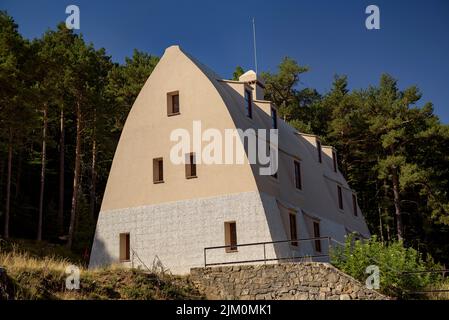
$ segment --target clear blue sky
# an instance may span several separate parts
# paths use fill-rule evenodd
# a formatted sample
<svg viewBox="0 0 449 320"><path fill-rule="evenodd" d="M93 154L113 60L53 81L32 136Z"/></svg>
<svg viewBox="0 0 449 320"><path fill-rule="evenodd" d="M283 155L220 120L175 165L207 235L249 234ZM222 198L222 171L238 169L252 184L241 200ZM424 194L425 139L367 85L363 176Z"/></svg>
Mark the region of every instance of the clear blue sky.
<svg viewBox="0 0 449 320"><path fill-rule="evenodd" d="M400 88L415 84L424 92L423 101L433 101L436 112L445 123L449 123L449 1L445 0L387 0L354 0L264 1L260 0L234 1L140 1L136 0L120 1L50 1L0 0L0 9L6 9L20 26L20 33L29 38L38 37L49 28L54 28L57 23L66 19L65 9L68 4L77 4L81 12L81 33L98 48L103 46L115 61L121 62L135 48L160 56L168 45L178 44L224 77L230 77L236 65L241 65L246 69L253 68L252 17L256 18L259 70L274 71L283 56L289 56L312 69L303 78L303 85L316 88L321 92L329 89L335 73L348 75L350 88L360 88L377 83L381 73L388 72L398 79ZM381 16L381 30L368 31L365 27L365 7L370 4L379 5Z"/></svg>

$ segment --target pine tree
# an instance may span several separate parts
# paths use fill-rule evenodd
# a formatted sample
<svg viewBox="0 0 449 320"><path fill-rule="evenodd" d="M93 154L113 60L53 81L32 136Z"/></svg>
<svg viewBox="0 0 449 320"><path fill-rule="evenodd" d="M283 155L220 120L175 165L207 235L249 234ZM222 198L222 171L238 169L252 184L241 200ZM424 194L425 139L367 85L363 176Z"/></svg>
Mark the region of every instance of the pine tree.
<svg viewBox="0 0 449 320"><path fill-rule="evenodd" d="M13 162L14 151L19 149L28 137L28 133L33 124L33 114L29 102L31 97L30 80L27 76L28 60L30 52L29 43L23 40L17 29L18 27L13 20L6 12L0 11L0 112L1 116L0 121L0 132L2 143L6 142L7 156L7 168L4 231L4 237L8 238L10 234L11 193Z"/></svg>

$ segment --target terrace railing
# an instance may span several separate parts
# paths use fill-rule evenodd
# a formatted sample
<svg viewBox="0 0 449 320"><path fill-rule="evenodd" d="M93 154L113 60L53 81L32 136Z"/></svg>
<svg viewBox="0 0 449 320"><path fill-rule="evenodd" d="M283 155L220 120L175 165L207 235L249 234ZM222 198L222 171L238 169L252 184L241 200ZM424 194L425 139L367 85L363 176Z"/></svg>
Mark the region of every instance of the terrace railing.
<svg viewBox="0 0 449 320"><path fill-rule="evenodd" d="M316 237L312 238L308 238L289 240L271 241L228 245L208 247L204 248L204 267L212 266L261 262L265 263L272 261L283 261L287 260L292 261L298 261L306 258L310 259L329 258L329 255L331 244L336 241L329 237ZM247 259L234 260L230 261L216 261L212 262L208 261L208 253L218 250L238 252L238 248L247 248L250 247L256 247L260 248L260 256ZM289 253L285 256L279 256L276 253L275 257L268 256L267 247L270 246L278 247L284 245L284 244L288 246L286 251ZM305 242L310 242L313 254L301 253L303 249L301 244ZM251 255L253 256L256 248ZM223 256L227 257L228 255Z"/></svg>

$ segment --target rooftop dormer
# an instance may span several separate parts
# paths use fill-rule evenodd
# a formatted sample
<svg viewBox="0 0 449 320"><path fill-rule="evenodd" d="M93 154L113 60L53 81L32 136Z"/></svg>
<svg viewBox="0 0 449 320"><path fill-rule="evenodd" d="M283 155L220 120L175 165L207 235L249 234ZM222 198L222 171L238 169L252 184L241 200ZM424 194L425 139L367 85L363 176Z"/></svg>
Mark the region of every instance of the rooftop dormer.
<svg viewBox="0 0 449 320"><path fill-rule="evenodd" d="M253 70L249 70L239 77L239 82L244 82L251 86L253 89L255 94L254 95L254 99L257 100L264 100L264 92L265 86L263 81Z"/></svg>
<svg viewBox="0 0 449 320"><path fill-rule="evenodd" d="M332 163L331 164L333 171L337 173L338 171L337 150L333 147L331 146L322 146L322 149L325 155L330 159Z"/></svg>

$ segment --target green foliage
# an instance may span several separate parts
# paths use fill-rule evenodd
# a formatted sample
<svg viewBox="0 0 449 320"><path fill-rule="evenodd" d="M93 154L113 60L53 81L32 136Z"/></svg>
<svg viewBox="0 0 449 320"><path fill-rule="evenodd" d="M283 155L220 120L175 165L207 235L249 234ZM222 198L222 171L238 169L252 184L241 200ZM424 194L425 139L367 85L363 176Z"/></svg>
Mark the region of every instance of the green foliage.
<svg viewBox="0 0 449 320"><path fill-rule="evenodd" d="M130 109L143 85L158 63L159 58L137 50L134 50L132 58L126 58L124 64L122 65L115 64L110 71L108 78L108 82L105 89L108 96L112 101L114 117L109 118L111 119L109 125L111 130L120 132L123 126Z"/></svg>
<svg viewBox="0 0 449 320"><path fill-rule="evenodd" d="M34 66L28 61L32 56L32 51L29 42L25 41L18 32L18 27L10 16L4 11L0 11L0 137L0 150L5 150L5 143L12 144L21 144L28 140L30 131L36 128L36 118L31 105L28 99L33 97L33 81L28 74ZM29 126L21 126L26 122Z"/></svg>
<svg viewBox="0 0 449 320"><path fill-rule="evenodd" d="M28 258L33 258L43 260L47 258L53 260L61 260L73 263L74 264L82 264L82 256L75 253L68 249L63 245L50 243L45 241L39 241L24 239L11 239L9 240L0 240L0 251L3 255L8 253L26 256Z"/></svg>
<svg viewBox="0 0 449 320"><path fill-rule="evenodd" d="M423 289L429 285L438 283L442 280L437 274L429 273L416 273L414 272L433 270L439 270L443 268L434 262L429 256L425 261L419 252L412 248L405 248L402 242L396 241L387 244L380 242L375 235L370 239L365 241L355 240L353 235L349 235L346 240L345 247L335 247L331 252L331 260L334 265L344 272L363 282L369 276L366 272L366 268L371 265L375 265L379 267L380 275L380 291L388 295L404 298L409 297L415 292Z"/></svg>
<svg viewBox="0 0 449 320"><path fill-rule="evenodd" d="M48 109L47 160L43 213L44 239L54 242L67 233L72 193L76 141L77 105L81 109L80 187L76 198L79 202L76 219L74 250L82 255L91 241L96 219L116 145L130 108L145 82L159 61L158 57L137 50L122 64L113 63L104 49L97 49L62 23L33 41L23 39L13 18L1 10L0 18L0 224L3 231L6 212L8 178L10 183L9 193L11 234L15 237L35 238L39 202L38 195L42 157L43 106ZM402 231L405 245L430 254L440 262L449 263L449 137L449 126L440 122L430 102L422 102L420 89L415 86L401 89L396 79L387 74L382 75L377 85L350 91L347 76L336 75L329 91L320 93L303 85L302 78L310 69L287 57L280 62L276 72L261 73L266 85L266 98L277 105L280 117L302 132L320 135L324 143L334 146L338 152L338 167L357 194L358 201L371 232L383 241L394 241ZM62 231L58 226L60 190L64 201ZM236 79L245 71L238 66L232 77ZM8 162L11 162L12 172L8 175ZM62 175L66 185L58 184ZM59 166L61 160L65 161L62 171ZM403 220L401 227L398 223L398 216Z"/></svg>
<svg viewBox="0 0 449 320"><path fill-rule="evenodd" d="M244 69L240 66L237 66L235 69L234 73L233 71L233 76L232 80L237 81L239 80L239 77L245 73Z"/></svg>
<svg viewBox="0 0 449 320"><path fill-rule="evenodd" d="M305 133L323 133L321 126L322 119L326 117L326 111L319 103L321 96L315 89L310 88L296 89L300 81L300 77L310 69L304 66L299 65L296 61L286 56L279 65L277 73L262 73L261 76L264 79L266 88L265 94L265 98L272 101L278 108L280 117L287 121L298 130Z"/></svg>
<svg viewBox="0 0 449 320"><path fill-rule="evenodd" d="M278 72L274 74L267 72L262 73L261 76L265 82L266 89L265 96L266 99L271 101L278 106L279 112L279 116L286 120L290 120L294 119L296 114L301 111L299 109L302 99L313 99L314 96L317 95L315 90L306 91L300 92L295 89L300 79L300 75L308 71L310 69L304 66L300 66L296 61L286 56L279 65L278 68Z"/></svg>
<svg viewBox="0 0 449 320"><path fill-rule="evenodd" d="M381 240L395 240L400 232L407 246L418 248L423 252L432 254L438 261L449 263L449 244L446 240L449 236L449 127L441 123L433 113L432 104L427 102L420 105L421 93L417 87L413 86L400 90L397 80L387 74L382 75L378 85L358 90L349 90L347 76L336 75L330 91L321 95L308 88L301 88L300 78L307 69L298 65L295 61L286 58L281 63L276 74L262 74L266 82L266 98L273 101L279 108L279 115L299 131L319 135L323 142L336 148L338 153L338 166L350 185L357 193L358 201L371 232L378 235Z"/></svg>
<svg viewBox="0 0 449 320"><path fill-rule="evenodd" d="M114 64L103 48L97 49L92 44L86 43L82 35L76 34L62 23L30 42L22 38L14 21L6 12L0 11L0 18L0 218L1 236L5 225L5 204L9 202L10 232L12 237L36 238L43 151L43 110L47 110L46 154L43 195L43 236L46 241L61 242L60 237L66 238L69 227L73 190L73 176L76 160L80 168L80 185L73 198L78 201L75 216L74 241L73 248L76 253L83 254L90 249L97 216L116 145L128 113L138 94L159 60L157 57L135 50L132 57L126 58L124 64ZM11 176L6 170L11 162ZM80 146L77 158L76 147L78 141Z"/></svg>
<svg viewBox="0 0 449 320"><path fill-rule="evenodd" d="M89 210L89 205L87 201L85 196L81 193L78 205L79 205L78 210L77 224L82 227L77 228L75 233L74 242L72 247L72 251L82 257L82 265L87 267L91 244L92 244L95 231L96 222L94 218L91 214Z"/></svg>

